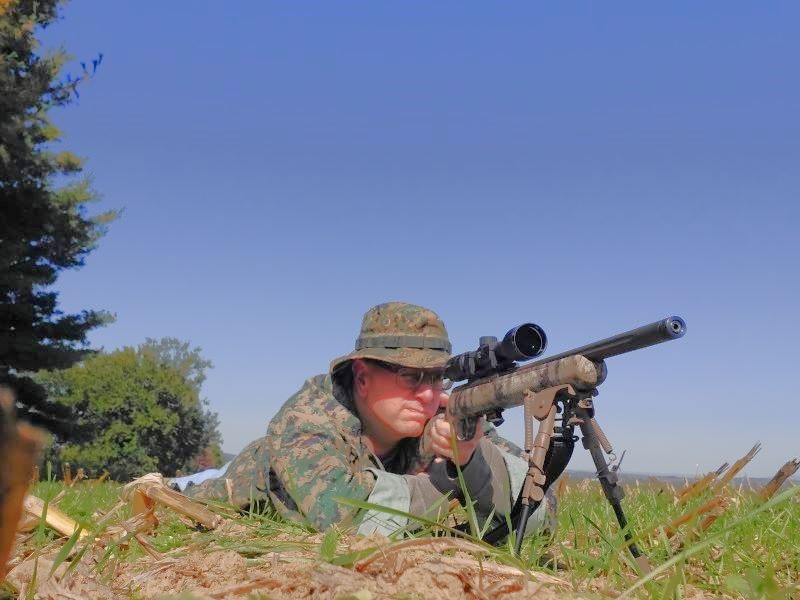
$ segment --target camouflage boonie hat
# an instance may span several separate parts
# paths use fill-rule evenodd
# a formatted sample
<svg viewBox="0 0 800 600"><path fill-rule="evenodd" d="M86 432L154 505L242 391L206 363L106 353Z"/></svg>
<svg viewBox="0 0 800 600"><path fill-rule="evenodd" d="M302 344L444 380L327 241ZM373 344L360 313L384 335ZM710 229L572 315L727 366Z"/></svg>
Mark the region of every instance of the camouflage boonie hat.
<svg viewBox="0 0 800 600"><path fill-rule="evenodd" d="M369 358L408 367L427 369L443 368L448 361L452 349L444 323L433 311L416 305L399 302L391 302L372 307L364 316L359 336L356 342L354 351L347 355L333 360L331 364L331 373L349 361L359 358Z"/></svg>

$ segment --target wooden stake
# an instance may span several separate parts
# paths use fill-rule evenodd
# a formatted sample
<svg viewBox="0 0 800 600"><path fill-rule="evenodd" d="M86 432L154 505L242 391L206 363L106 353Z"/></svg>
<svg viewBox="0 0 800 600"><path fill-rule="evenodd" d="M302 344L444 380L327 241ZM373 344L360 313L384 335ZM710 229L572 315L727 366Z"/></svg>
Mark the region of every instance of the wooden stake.
<svg viewBox="0 0 800 600"><path fill-rule="evenodd" d="M135 489L131 498L132 515L142 515L149 523L152 529L158 525L158 519L156 518L154 510L155 506L155 502L151 499L140 489Z"/></svg>
<svg viewBox="0 0 800 600"><path fill-rule="evenodd" d="M71 488L73 486L82 480L85 479L85 472L84 468L80 467L79 467L76 472L75 476L74 476L70 485Z"/></svg>
<svg viewBox="0 0 800 600"><path fill-rule="evenodd" d="M676 534L679 527L689 521L699 516L710 512L715 509L726 506L727 500L719 495L705 504L688 512L674 520L670 524L664 528L665 533L669 539Z"/></svg>
<svg viewBox="0 0 800 600"><path fill-rule="evenodd" d="M32 515L25 513L21 517L18 523L17 528L17 533L26 533L31 531L36 528L40 521L40 519Z"/></svg>
<svg viewBox="0 0 800 600"><path fill-rule="evenodd" d="M720 475L727 469L729 463L725 462L718 470L709 473L699 480L688 486L678 494L678 504L684 504L694 497L698 495L703 491Z"/></svg>
<svg viewBox="0 0 800 600"><path fill-rule="evenodd" d="M759 494L762 500L765 501L772 497L781 487L785 481L795 473L800 467L800 460L796 459L792 459L783 465L774 476L771 481L766 484L761 490Z"/></svg>
<svg viewBox="0 0 800 600"><path fill-rule="evenodd" d="M700 530L705 531L720 517L723 511L714 512L706 516L703 520L700 525Z"/></svg>
<svg viewBox="0 0 800 600"><path fill-rule="evenodd" d="M44 515L45 502L40 498L29 494L24 501L24 508L27 513L40 519L44 516L46 525L62 535L69 537L78 529L79 525L77 522L68 516L56 506L48 505L46 515ZM85 529L78 535L82 538L89 534Z"/></svg>
<svg viewBox="0 0 800 600"><path fill-rule="evenodd" d="M193 520L208 529L214 529L223 521L222 517L213 513L200 504L169 488L162 484L148 481L138 484L132 499L134 513L138 514L146 510L151 510L147 500L154 501L167 507ZM136 497L141 494L141 499Z"/></svg>
<svg viewBox="0 0 800 600"><path fill-rule="evenodd" d="M761 450L761 445L758 441L746 455L735 462L734 464L712 488L712 492L716 494L730 482L755 456Z"/></svg>
<svg viewBox="0 0 800 600"><path fill-rule="evenodd" d="M68 487L72 485L72 475L70 463L66 462L62 466L62 475L64 483Z"/></svg>
<svg viewBox="0 0 800 600"><path fill-rule="evenodd" d="M6 567L13 545L15 532L21 516L23 500L31 480L34 465L43 446L44 438L39 430L24 424L15 424L15 398L8 388L2 387L0 391L0 463L0 583L5 579Z"/></svg>

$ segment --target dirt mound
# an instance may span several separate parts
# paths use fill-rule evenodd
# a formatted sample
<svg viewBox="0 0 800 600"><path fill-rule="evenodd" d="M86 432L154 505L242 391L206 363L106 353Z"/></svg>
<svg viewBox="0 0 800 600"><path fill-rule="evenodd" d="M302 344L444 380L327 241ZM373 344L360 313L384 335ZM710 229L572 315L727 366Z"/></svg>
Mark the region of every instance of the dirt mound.
<svg viewBox="0 0 800 600"><path fill-rule="evenodd" d="M403 597L455 599L459 598L579 598L569 592L568 582L546 574L527 572L479 557L483 550L463 540L443 539L439 540L410 540L389 545L385 540L381 550L347 568L322 561L309 552L299 551L276 552L254 559L246 559L237 552L207 548L157 560L144 559L131 563L121 562L103 576L94 573L84 562L68 572L68 563L64 563L50 576L54 557L29 559L16 566L9 575L9 579L24 597L36 574L35 586L38 597L59 599L90 598L154 598L175 594L189 594L194 597L220 599L262 595L277 599L316 598L374 600ZM375 540L362 540L353 543L353 550Z"/></svg>

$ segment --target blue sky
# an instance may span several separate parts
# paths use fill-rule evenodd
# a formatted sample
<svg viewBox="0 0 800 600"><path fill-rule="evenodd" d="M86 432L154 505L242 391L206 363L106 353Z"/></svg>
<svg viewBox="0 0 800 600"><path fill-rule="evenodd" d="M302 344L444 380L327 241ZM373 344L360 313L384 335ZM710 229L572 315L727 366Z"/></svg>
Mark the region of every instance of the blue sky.
<svg viewBox="0 0 800 600"><path fill-rule="evenodd" d="M609 376L597 400L597 418L618 450L627 449L624 467L627 471L693 474L739 458L759 439L765 447L746 472L768 476L798 454L794 386L799 331L797 245L800 144L797 3L681 2L660 3L406 2L117 3L76 0L65 7L63 20L41 34L45 47L63 46L81 61L104 53L103 64L76 104L54 115L64 134L63 146L83 156L103 200L95 209L125 209L82 269L62 275L58 283L63 309L103 308L116 314L117 322L91 335L92 343L109 350L166 335L188 340L215 364L202 391L220 417L225 449L233 453L264 432L267 421L308 376L325 371L330 359L351 350L364 310L382 301L404 300L429 306L443 316L457 352L474 348L480 335L500 335L514 325L531 320L545 328L555 353L673 314L686 318L689 333L679 341L609 360ZM513 441L522 440L521 412L511 411L502 432ZM579 450L571 466L588 469L591 461Z"/></svg>

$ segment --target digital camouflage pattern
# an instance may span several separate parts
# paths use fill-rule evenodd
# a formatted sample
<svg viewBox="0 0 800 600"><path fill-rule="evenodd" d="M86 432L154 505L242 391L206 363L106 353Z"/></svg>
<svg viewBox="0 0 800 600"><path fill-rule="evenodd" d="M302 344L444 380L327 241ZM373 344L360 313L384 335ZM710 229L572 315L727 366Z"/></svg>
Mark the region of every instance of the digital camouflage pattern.
<svg viewBox="0 0 800 600"><path fill-rule="evenodd" d="M291 397L269 424L266 439L266 445L272 459L268 468L271 501L280 514L295 519L302 518L322 530L332 523L349 524L354 510L337 503L334 498L339 496L364 500L370 495L376 478L367 468L384 468L380 460L371 453L362 435L360 421L354 412L334 396L331 377L321 375L309 379L300 391ZM386 467L391 467L402 460L399 456Z"/></svg>
<svg viewBox="0 0 800 600"><path fill-rule="evenodd" d="M351 398L347 379L350 361L357 358L371 358L414 368L443 368L450 356L450 344L444 322L431 310L406 303L392 302L375 306L365 314L355 351L331 362L331 374L312 377L283 406L269 424L266 437L251 443L231 464L222 478L191 487L186 491L191 497L226 499L239 506L245 506L252 500L268 499L277 512L288 519L307 523L321 530L333 524L354 524L356 510L337 502L337 497L366 501L375 486L376 477L368 468L398 474L418 475L428 466L419 454L419 439L411 438L401 441L390 456L380 459L371 452L362 433L362 428ZM491 425L487 424L486 438L510 454L523 458L521 449L499 436ZM555 510L555 498L550 507Z"/></svg>
<svg viewBox="0 0 800 600"><path fill-rule="evenodd" d="M289 519L308 523L320 529L334 523L348 524L355 512L332 499L338 496L364 500L370 495L376 479L367 467L403 474L414 467L417 442L401 444L389 460L381 461L369 449L362 435L360 422L346 397L337 400L330 375L318 375L307 380L304 386L286 402L270 423L265 437L253 442L232 461L223 478L207 481L187 489L187 494L194 498L228 499L227 486L233 489L229 499L237 506L247 506L253 498L260 500L268 499L279 514Z"/></svg>
<svg viewBox="0 0 800 600"><path fill-rule="evenodd" d="M262 502L268 500L264 465L269 464L265 438L259 438L246 446L230 463L223 477L207 480L200 484L187 487L184 493L189 497L225 501L240 507L247 507L253 503Z"/></svg>
<svg viewBox="0 0 800 600"><path fill-rule="evenodd" d="M349 354L332 361L330 371L334 374L339 367L356 358L371 358L413 368L443 368L449 359L451 348L447 331L443 322L437 314L427 308L400 302L391 302L372 307L364 316L359 336L356 341L355 350Z"/></svg>
<svg viewBox="0 0 800 600"><path fill-rule="evenodd" d="M223 477L188 488L187 494L196 498L228 500L227 485L232 489L231 502L239 506L247 506L252 499L259 500L269 499L272 506L285 518L309 524L321 530L334 523L346 525L353 523L354 509L338 503L333 498L340 497L367 500L375 483L375 476L366 468L373 468L399 474L417 474L426 466L419 463L418 439L410 439L400 445L392 456L382 461L371 453L362 435L360 420L348 406L347 398L342 402L336 398L330 375L319 375L309 379L301 389L287 401L270 423L266 437L254 441L234 459ZM486 424L485 435L493 444L512 455L525 458L519 447L498 435L492 424ZM555 497L548 493L549 529L555 528Z"/></svg>

